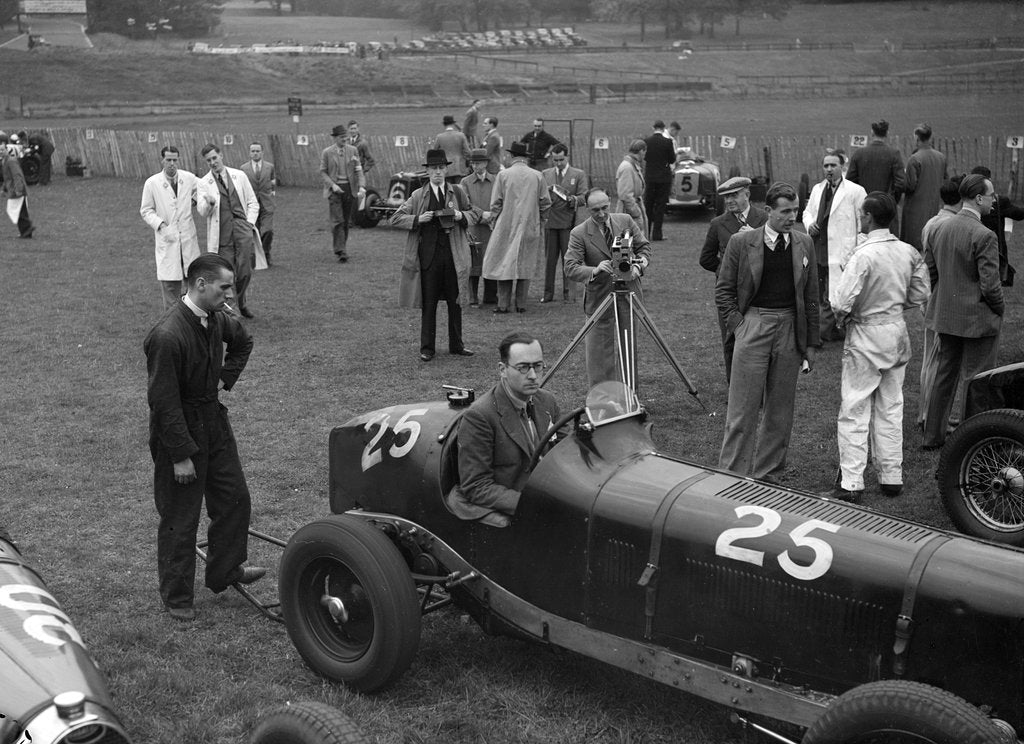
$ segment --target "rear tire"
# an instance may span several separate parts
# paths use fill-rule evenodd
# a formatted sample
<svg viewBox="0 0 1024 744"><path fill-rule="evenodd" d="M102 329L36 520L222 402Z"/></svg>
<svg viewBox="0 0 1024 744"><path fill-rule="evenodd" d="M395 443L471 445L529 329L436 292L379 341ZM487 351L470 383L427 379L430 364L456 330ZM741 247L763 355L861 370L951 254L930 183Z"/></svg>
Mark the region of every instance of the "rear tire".
<svg viewBox="0 0 1024 744"><path fill-rule="evenodd" d="M24 155L19 162L27 185L35 185L39 182L41 166L41 161L38 155L33 152Z"/></svg>
<svg viewBox="0 0 1024 744"><path fill-rule="evenodd" d="M937 473L938 486L946 510L957 529L969 535L1024 548L1024 411L1013 409L995 409L969 417L948 437L941 451Z"/></svg>
<svg viewBox="0 0 1024 744"><path fill-rule="evenodd" d="M354 516L333 515L300 528L289 541L281 560L279 575L279 594L282 613L290 639L306 663L319 674L365 693L379 692L394 684L410 666L420 641L421 619L418 597L409 568L393 543L379 530Z"/></svg>
<svg viewBox="0 0 1024 744"><path fill-rule="evenodd" d="M999 729L978 709L952 693L924 684L900 680L887 680L861 685L838 697L821 717L812 724L802 740L802 744L1004 744L1005 739Z"/></svg>
<svg viewBox="0 0 1024 744"><path fill-rule="evenodd" d="M326 704L310 702L300 702L279 707L262 719L253 732L250 744L367 744L369 740L349 718L338 710Z"/></svg>

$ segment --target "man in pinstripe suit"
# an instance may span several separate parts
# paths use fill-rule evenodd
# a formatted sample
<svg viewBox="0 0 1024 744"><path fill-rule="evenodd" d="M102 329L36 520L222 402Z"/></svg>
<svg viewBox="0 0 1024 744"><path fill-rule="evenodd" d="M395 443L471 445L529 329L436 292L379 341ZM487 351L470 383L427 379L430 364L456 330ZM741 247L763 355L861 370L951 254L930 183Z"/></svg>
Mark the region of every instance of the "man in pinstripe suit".
<svg viewBox="0 0 1024 744"><path fill-rule="evenodd" d="M966 380L995 365L1004 306L999 271L998 241L995 234L981 224L981 217L989 213L998 197L990 180L977 173L964 177L960 185L961 209L957 214L933 228L924 254L932 286L932 298L927 308L926 325L938 335L937 367L933 386L929 394L924 426L923 449L937 449L944 443L958 376Z"/></svg>

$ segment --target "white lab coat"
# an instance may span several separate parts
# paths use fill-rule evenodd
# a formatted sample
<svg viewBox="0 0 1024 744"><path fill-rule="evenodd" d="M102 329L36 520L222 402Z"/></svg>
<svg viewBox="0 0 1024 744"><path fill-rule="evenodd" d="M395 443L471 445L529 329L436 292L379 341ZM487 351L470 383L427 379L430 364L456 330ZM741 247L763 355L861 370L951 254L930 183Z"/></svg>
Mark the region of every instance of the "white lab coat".
<svg viewBox="0 0 1024 744"><path fill-rule="evenodd" d="M157 279L161 281L176 281L184 279L189 264L200 255L197 233L192 213L192 204L196 194L197 177L192 172L177 170L177 196L162 171L150 177L144 184L140 209L140 213L145 222L154 230ZM157 233L157 228L162 224L167 225Z"/></svg>
<svg viewBox="0 0 1024 744"><path fill-rule="evenodd" d="M827 228L829 280L829 303L834 306L837 287L843 267L857 248L859 237L860 213L866 193L863 187L843 178L835 192L831 206ZM827 180L823 180L813 186L803 213L803 224L808 229L818 221L818 210Z"/></svg>

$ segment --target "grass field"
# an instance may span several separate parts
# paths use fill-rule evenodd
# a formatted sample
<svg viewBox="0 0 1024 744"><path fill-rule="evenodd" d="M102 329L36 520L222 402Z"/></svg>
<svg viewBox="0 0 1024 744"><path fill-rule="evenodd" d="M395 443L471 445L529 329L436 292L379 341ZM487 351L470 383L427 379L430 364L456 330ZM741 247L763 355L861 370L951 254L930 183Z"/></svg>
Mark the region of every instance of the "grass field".
<svg viewBox="0 0 1024 744"><path fill-rule="evenodd" d="M750 741L728 723L726 711L590 661L505 639L488 637L453 611L428 618L416 663L394 690L380 697L364 698L321 680L302 664L281 627L265 621L237 595L198 592L199 621L179 626L162 613L156 590L154 532L142 338L160 313L150 233L137 215L140 182L62 179L30 193L37 238L18 242L9 222L0 230L0 305L7 320L0 332L5 372L0 378L2 519L75 621L105 673L131 735L142 744L238 743L260 713L285 700L323 700L344 709L379 743L627 742L715 744ZM483 310L466 309L466 341L479 355L466 361L441 354L431 365L418 362L418 313L395 306L403 233L383 228L353 233L351 263L335 264L329 251L324 202L316 191L281 190L273 269L257 274L252 292L254 352L239 385L221 398L230 408L254 502L254 527L285 538L297 527L328 512L326 443L329 430L358 412L402 401L437 399L443 382L485 389L495 379L496 341L518 326L541 335L551 359L569 342L584 319L579 305L539 305L535 294L528 313L510 321ZM707 412L688 396L650 345L641 345L642 396L653 411L656 440L663 451L706 463L716 460L726 404L710 275L695 264L707 221L693 215L671 218L646 285L648 308L697 386ZM841 349L833 343L822 352L816 371L801 378L789 485L813 492L828 488L836 465L835 422ZM936 455L916 450L917 358L907 374L906 495L894 501L881 498L869 480L868 506L948 528L931 478ZM1009 294L1002 359L1020 359L1020 292ZM577 360L552 383L563 407L579 404L585 389ZM254 544L252 562L276 566L275 550ZM922 323L915 314L910 319L917 354ZM274 597L275 568L258 591Z"/></svg>

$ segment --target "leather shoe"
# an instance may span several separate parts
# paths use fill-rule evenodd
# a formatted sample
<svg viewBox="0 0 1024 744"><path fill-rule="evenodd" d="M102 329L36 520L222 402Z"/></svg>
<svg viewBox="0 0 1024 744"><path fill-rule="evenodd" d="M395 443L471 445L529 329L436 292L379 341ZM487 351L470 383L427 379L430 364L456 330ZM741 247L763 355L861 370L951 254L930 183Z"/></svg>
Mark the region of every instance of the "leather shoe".
<svg viewBox="0 0 1024 744"><path fill-rule="evenodd" d="M25 232L19 235L19 238L24 239L32 239L34 232L34 226Z"/></svg>
<svg viewBox="0 0 1024 744"><path fill-rule="evenodd" d="M267 569L262 567L248 566L241 568L241 576L234 583L246 585L254 583L262 578L266 575Z"/></svg>
<svg viewBox="0 0 1024 744"><path fill-rule="evenodd" d="M170 617L177 621L184 622L191 622L195 620L196 616L196 612L194 608L190 607L172 607L167 609Z"/></svg>
<svg viewBox="0 0 1024 744"><path fill-rule="evenodd" d="M463 349L455 351L448 352L452 355L470 357L476 354L471 350L464 347Z"/></svg>
<svg viewBox="0 0 1024 744"><path fill-rule="evenodd" d="M942 445L940 444L923 444L920 446L920 450L927 452L935 451L941 449Z"/></svg>
<svg viewBox="0 0 1024 744"><path fill-rule="evenodd" d="M900 496L903 490L903 484L880 484L881 493L886 496L892 498Z"/></svg>
<svg viewBox="0 0 1024 744"><path fill-rule="evenodd" d="M254 318L254 314L246 307L242 307L239 311L243 317L250 319Z"/></svg>
<svg viewBox="0 0 1024 744"><path fill-rule="evenodd" d="M424 362L428 362L432 360L435 354L431 352L421 352L419 356L420 360Z"/></svg>
<svg viewBox="0 0 1024 744"><path fill-rule="evenodd" d="M518 313L524 313L526 312L526 308L518 308L517 306L516 311Z"/></svg>
<svg viewBox="0 0 1024 744"><path fill-rule="evenodd" d="M509 313L509 309L496 308L491 311L495 314L505 314Z"/></svg>
<svg viewBox="0 0 1024 744"><path fill-rule="evenodd" d="M549 303L553 302L553 298L541 298L540 301L542 303Z"/></svg>

